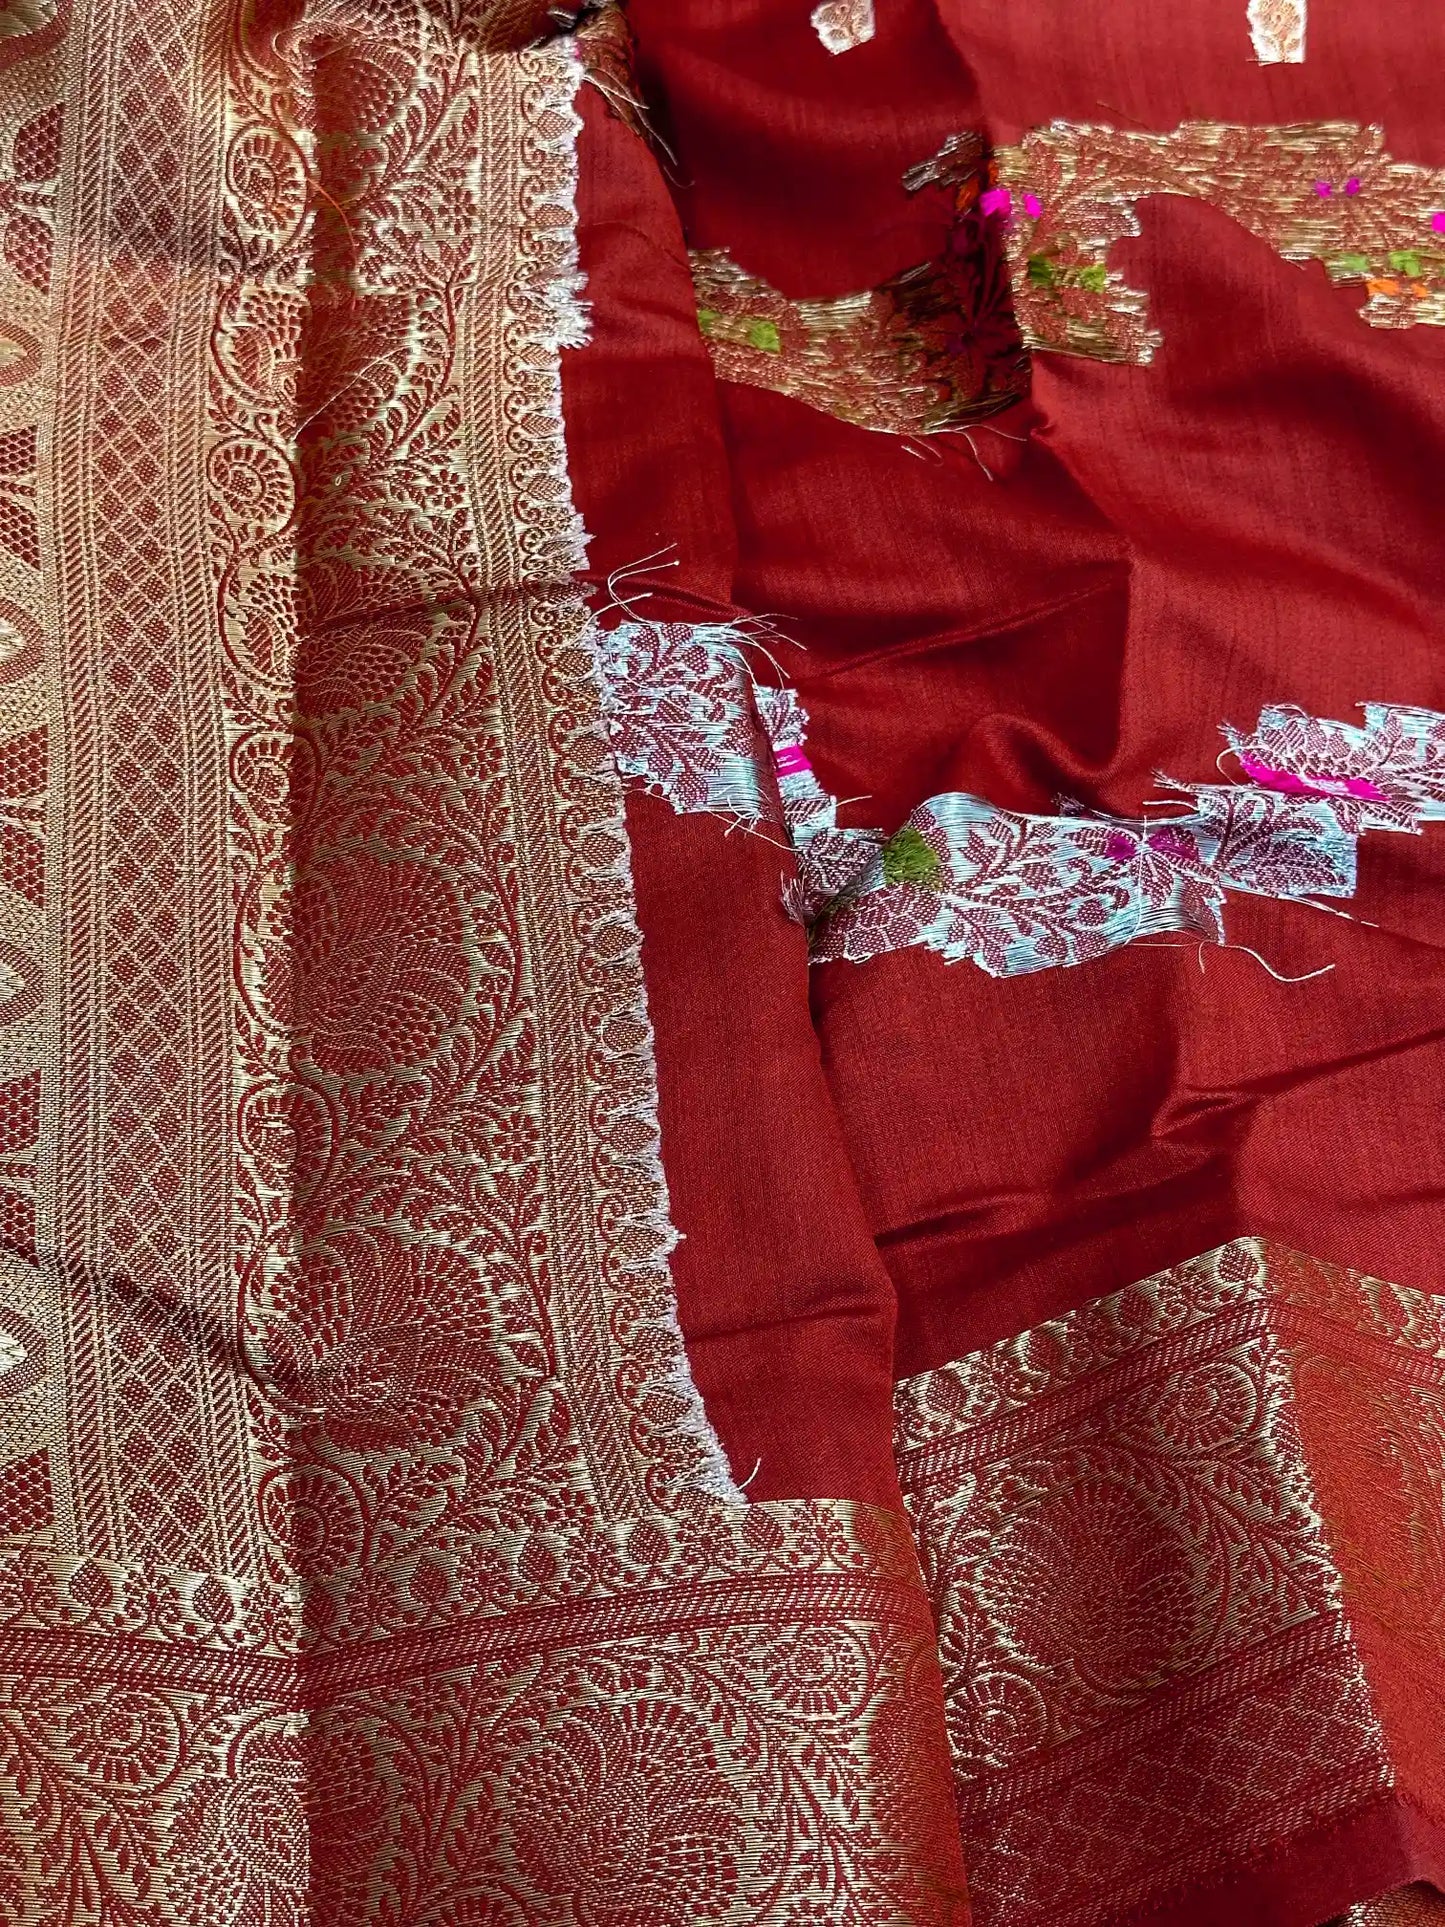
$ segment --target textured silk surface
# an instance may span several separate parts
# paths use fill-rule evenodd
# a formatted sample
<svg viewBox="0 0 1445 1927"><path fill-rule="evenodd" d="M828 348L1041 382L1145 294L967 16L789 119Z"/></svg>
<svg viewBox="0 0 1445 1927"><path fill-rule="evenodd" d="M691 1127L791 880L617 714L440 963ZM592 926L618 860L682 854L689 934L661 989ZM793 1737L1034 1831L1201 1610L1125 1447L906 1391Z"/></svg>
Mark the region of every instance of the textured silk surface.
<svg viewBox="0 0 1445 1927"><path fill-rule="evenodd" d="M1445 1702L1445 1329L1441 1301L1242 1240L962 1361L899 1383L897 1401L900 1473L938 1611L949 1721L976 1919L1102 1921L1182 1901L1192 1883L1396 1791L1438 1812L1436 1736Z"/></svg>
<svg viewBox="0 0 1445 1927"><path fill-rule="evenodd" d="M1445 851L1437 484L1445 454L1445 152L1435 114L1445 29L1423 0L1346 28L1343 3L891 0L657 0L559 9L539 0L14 0L0 39L0 1927L1389 1927L1435 1927L1445 1902L1445 1420L1439 936Z"/></svg>
<svg viewBox="0 0 1445 1927"><path fill-rule="evenodd" d="M1 1918L39 1924L480 1923L954 1919L961 1905L930 1622L905 1526L844 1500L745 1507L705 1417L679 1347L631 873L589 628L569 578L583 558L561 441L557 352L582 336L573 244L577 62L567 39L524 49L539 22L481 7L111 1L0 39L4 188L5 1261L0 1287Z"/></svg>
<svg viewBox="0 0 1445 1927"><path fill-rule="evenodd" d="M957 1812L974 1918L1004 1927L1302 1927L1435 1916L1442 1861L1441 1652L1440 1080L1439 541L1430 479L1445 453L1437 71L1445 53L1437 9L1136 4L877 4L870 38L835 52L807 6L630 0L637 113L615 107L613 77L585 96L579 226L594 338L563 364L574 485L589 529L644 937L683 1329L708 1410L751 1496L902 1485L936 1616ZM870 1416L881 1377L896 1377L892 1451Z"/></svg>

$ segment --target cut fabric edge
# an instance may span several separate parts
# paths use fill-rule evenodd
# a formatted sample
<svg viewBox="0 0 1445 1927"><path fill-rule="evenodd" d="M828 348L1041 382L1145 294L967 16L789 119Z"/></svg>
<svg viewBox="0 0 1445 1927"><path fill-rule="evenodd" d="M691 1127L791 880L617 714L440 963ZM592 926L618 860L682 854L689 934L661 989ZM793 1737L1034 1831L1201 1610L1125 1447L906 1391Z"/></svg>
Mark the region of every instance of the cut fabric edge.
<svg viewBox="0 0 1445 1927"><path fill-rule="evenodd" d="M609 627L594 619L591 642L598 660L603 711L615 764L624 781L664 800L677 814L708 813L730 824L755 829L782 821L774 775L758 752L758 706L768 687L757 682L750 652L768 653L744 624L731 620L698 623L658 622L633 616Z"/></svg>
<svg viewBox="0 0 1445 1927"><path fill-rule="evenodd" d="M972 794L948 791L920 804L891 838L876 837L849 885L836 895L802 889L804 904L823 902L811 917L813 961L863 961L889 951L922 944L952 962L971 961L996 978L1088 962L1141 939L1182 932L1225 946L1224 908L1231 894L1245 894L1317 905L1321 898L1348 899L1356 893L1358 837L1370 828L1418 834L1423 823L1445 817L1445 715L1406 706L1367 703L1363 725L1330 722L1289 706L1267 706L1252 732L1221 728L1246 782L1195 785L1160 776L1175 814L1144 820L1115 817L1076 806L1053 818L1003 810Z"/></svg>
<svg viewBox="0 0 1445 1927"><path fill-rule="evenodd" d="M1445 716L1421 708L1366 702L1361 725L1312 717L1292 705L1267 705L1252 731L1220 726L1244 781L1196 784L1159 775L1168 792L1156 817L1122 818L1064 801L1057 816L1011 812L965 791L928 797L895 832L838 825L839 803L820 785L807 754L807 715L793 687L759 681L748 652L769 653L739 622L657 623L633 618L593 633L613 762L623 781L662 798L678 813L704 812L765 835L776 826L796 864L781 897L788 918L809 928L812 962L859 961L917 944L999 978L1088 962L1137 941L1180 934L1226 947L1225 906L1238 893L1329 908L1357 891L1357 841L1367 829L1418 833L1425 822L1445 818Z"/></svg>

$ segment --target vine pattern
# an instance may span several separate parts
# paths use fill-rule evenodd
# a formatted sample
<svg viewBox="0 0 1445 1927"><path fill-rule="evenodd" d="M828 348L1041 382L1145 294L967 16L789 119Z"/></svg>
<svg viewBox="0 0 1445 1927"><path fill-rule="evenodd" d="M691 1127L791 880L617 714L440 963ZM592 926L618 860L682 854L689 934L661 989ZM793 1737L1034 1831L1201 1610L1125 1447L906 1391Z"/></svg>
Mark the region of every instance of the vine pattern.
<svg viewBox="0 0 1445 1927"><path fill-rule="evenodd" d="M1243 783L1191 784L1160 776L1172 814L1130 820L1068 803L1053 816L1009 812L969 793L942 793L917 806L894 834L837 824L838 803L819 782L806 753L807 716L794 689L752 682L746 633L725 625L625 624L602 639L614 757L621 775L664 796L680 811L696 809L747 822L780 821L797 863L782 897L789 916L809 926L812 960L857 962L917 944L1000 977L1089 962L1140 939L1180 931L1223 944L1226 902L1234 892L1305 902L1352 897L1356 889L1358 837L1369 830L1417 834L1425 823L1445 819L1445 716L1401 705L1365 704L1361 724L1317 718L1287 704L1265 707L1251 732L1225 725L1222 732Z"/></svg>
<svg viewBox="0 0 1445 1927"><path fill-rule="evenodd" d="M1222 731L1245 783L1198 785L1159 779L1178 798L1174 814L1136 821L1079 808L1054 817L1011 812L963 792L936 795L917 807L894 836L870 838L840 893L807 883L808 853L802 855L804 911L812 914L814 961L859 961L916 943L1000 977L1087 962L1144 937L1182 929L1208 942L1225 942L1224 907L1233 892L1306 902L1355 894L1357 837L1367 829L1417 833L1424 822L1445 818L1445 717L1422 709L1367 703L1362 725L1315 718L1287 705L1266 708L1253 732Z"/></svg>
<svg viewBox="0 0 1445 1927"><path fill-rule="evenodd" d="M1152 1908L1368 1804L1395 1784L1433 1815L1445 1809L1435 1693L1419 1691L1445 1655L1445 1472L1445 1302L1245 1238L1155 1275L984 1351L899 1383L895 1405L900 1474L938 1616L950 1737L976 1919L984 1923L1112 1919L1128 1908Z"/></svg>
<svg viewBox="0 0 1445 1927"><path fill-rule="evenodd" d="M247 0L225 22L184 0L87 15L87 52L82 122L160 136L158 171L130 169L124 144L73 186L78 234L117 173L162 242L207 235L197 274L131 277L124 309L164 335L165 306L208 276L213 305L194 496L210 513L183 573L214 593L193 632L220 652L234 974L202 989L230 999L235 1159L220 1205L235 1254L235 1326L201 1334L239 1398L246 1452L219 1456L193 1403L196 1332L182 1304L137 1272L147 1406L102 1409L97 1480L137 1540L59 1553L49 1533L12 1534L0 1554L0 1890L78 1927L462 1921L663 1924L702 1908L719 1921L961 1922L963 1885L942 1757L937 1665L906 1521L870 1508L815 1502L747 1507L727 1477L684 1365L666 1262L669 1240L625 838L592 630L569 578L582 553L560 434L558 350L583 336L573 236L577 65L568 41L514 50L536 7ZM181 1224L172 1174L196 1171L163 1131L106 1174L127 1213L151 1212L149 1264ZM142 328L118 337L128 377L105 388L117 432L100 454L149 455L158 408L135 361ZM0 1327L0 1397L33 1395L39 1368L24 1309L7 1301ZM159 748L176 726L174 692L145 653L118 667ZM257 1554L229 1571L157 1554L207 1544L214 1493ZM158 1073L116 1055L113 1087L138 1105ZM171 559L137 541L126 609ZM588 1187L551 1178L570 1139L582 1143ZM573 947L536 942L539 902ZM170 113L176 87L193 88L194 115ZM517 855L540 824L542 864ZM188 964L184 919L166 942Z"/></svg>

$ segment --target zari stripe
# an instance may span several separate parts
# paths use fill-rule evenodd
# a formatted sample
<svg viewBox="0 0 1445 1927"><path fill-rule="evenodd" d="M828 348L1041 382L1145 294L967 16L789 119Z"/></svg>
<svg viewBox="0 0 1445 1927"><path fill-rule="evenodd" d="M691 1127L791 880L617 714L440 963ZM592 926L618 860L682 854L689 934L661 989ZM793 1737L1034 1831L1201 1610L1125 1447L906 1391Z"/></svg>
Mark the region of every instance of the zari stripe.
<svg viewBox="0 0 1445 1927"><path fill-rule="evenodd" d="M1445 1892L1425 1883L1413 1883L1383 1896L1351 1907L1328 1927L1441 1927L1445 1920Z"/></svg>
<svg viewBox="0 0 1445 1927"><path fill-rule="evenodd" d="M898 1467L938 1618L959 1809L979 1927L1066 1921L1084 1927L1149 1910L1394 1791L1439 1821L1445 1812L1445 1302L1246 1238L1161 1273L989 1349L901 1382L895 1395Z"/></svg>
<svg viewBox="0 0 1445 1927"><path fill-rule="evenodd" d="M227 845L229 777L220 652L210 585L206 425L224 183L210 160L224 113L224 14L126 3L79 10L70 38L66 130L57 213L53 414L47 425L45 550L55 617L49 644L51 683L50 954L39 1215L55 1345L56 1445L50 1460L63 1550L250 1572L263 1557L250 1480L251 1397L234 1361L235 1252L228 1207L234 1143L231 895ZM251 477L259 516L274 514L278 474L261 468ZM152 170L157 152L170 155L175 179L161 192Z"/></svg>
<svg viewBox="0 0 1445 1927"><path fill-rule="evenodd" d="M60 166L69 7L37 5L19 30L0 43L0 485L0 1540L54 1547L56 1527L49 1444L50 1417L59 1396L54 1349L47 1337L51 1306L39 1262L36 1179L40 1142L40 1089L46 1037L44 879L49 820L49 739L38 443L46 411L43 370L54 246L54 203Z"/></svg>

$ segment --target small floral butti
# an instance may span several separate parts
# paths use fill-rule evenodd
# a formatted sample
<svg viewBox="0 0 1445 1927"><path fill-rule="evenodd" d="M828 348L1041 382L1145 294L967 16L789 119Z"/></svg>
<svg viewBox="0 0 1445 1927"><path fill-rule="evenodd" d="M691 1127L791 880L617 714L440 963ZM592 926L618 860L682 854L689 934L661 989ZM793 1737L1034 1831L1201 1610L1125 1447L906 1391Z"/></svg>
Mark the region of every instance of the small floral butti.
<svg viewBox="0 0 1445 1927"><path fill-rule="evenodd" d="M1260 64L1301 64L1305 58L1307 0L1249 0L1247 15L1253 49Z"/></svg>
<svg viewBox="0 0 1445 1927"><path fill-rule="evenodd" d="M874 0L821 0L811 13L811 22L821 44L830 54L839 55L873 40L876 30Z"/></svg>
<svg viewBox="0 0 1445 1927"><path fill-rule="evenodd" d="M1383 129L1344 121L1256 127L1192 121L1166 133L1136 132L1060 120L1035 129L994 155L996 178L979 202L1003 231L1018 324L1026 347L1113 361L1149 363L1163 338L1150 322L1147 295L1108 263L1113 242L1140 234L1137 202L1154 195L1186 196L1218 208L1294 263L1321 262L1331 283L1365 289L1362 317L1371 327L1445 326L1445 170L1395 160L1385 149ZM977 195L982 176L976 137L963 134L908 176L908 185L950 184L963 202Z"/></svg>

